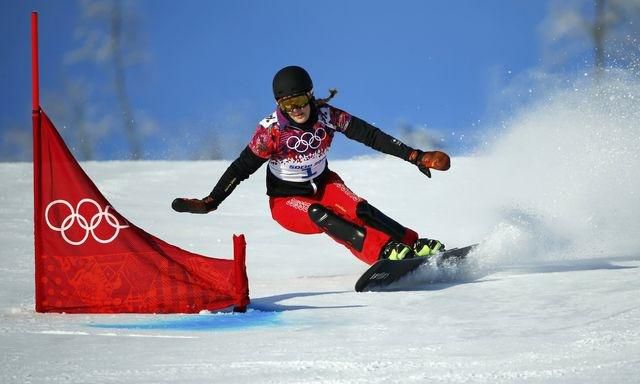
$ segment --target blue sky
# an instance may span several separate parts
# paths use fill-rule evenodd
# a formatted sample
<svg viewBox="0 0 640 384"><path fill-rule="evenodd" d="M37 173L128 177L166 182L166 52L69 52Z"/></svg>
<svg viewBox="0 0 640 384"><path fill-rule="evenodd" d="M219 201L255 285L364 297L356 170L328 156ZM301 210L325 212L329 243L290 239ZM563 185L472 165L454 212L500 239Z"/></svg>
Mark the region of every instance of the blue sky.
<svg viewBox="0 0 640 384"><path fill-rule="evenodd" d="M443 138L442 145L454 153L469 152L496 117L507 112L504 105L496 102L496 95L516 77L542 65L540 26L549 9L548 1L487 0L483 1L361 1L328 0L320 2L278 1L185 1L144 0L123 2L127 14L126 41L130 62L126 67L126 87L137 125L144 131L144 157L154 159L191 158L215 145L225 158L233 158L247 143L257 122L274 108L271 90L271 78L280 67L295 64L306 67L313 77L317 96L325 96L328 88L337 87L340 92L332 104L375 124L391 134L399 134L398 125L405 124L436 132ZM7 138L24 128L30 135L30 77L29 24L31 10L39 10L40 26L41 104L75 152L76 148L73 121L69 119L70 89L75 89L74 103L83 106L95 159L128 158L127 145L115 92L110 61L73 60L91 32L106 31L106 23L83 16L90 4L76 1L2 1L0 91L0 128L4 142L1 150L8 151ZM345 139L336 141L333 156L339 158L372 153L365 146Z"/></svg>

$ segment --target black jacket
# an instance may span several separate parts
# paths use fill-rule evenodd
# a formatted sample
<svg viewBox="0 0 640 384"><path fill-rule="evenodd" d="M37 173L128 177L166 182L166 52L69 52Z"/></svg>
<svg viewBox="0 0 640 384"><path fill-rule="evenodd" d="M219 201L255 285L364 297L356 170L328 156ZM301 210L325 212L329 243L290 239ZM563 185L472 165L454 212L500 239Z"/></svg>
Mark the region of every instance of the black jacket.
<svg viewBox="0 0 640 384"><path fill-rule="evenodd" d="M407 161L413 149L374 126L359 118L352 116L344 134L349 138L364 144L382 153L389 154ZM257 171L268 160L258 156L247 146L241 153L237 159L232 162L213 189L210 195L218 205L229 196L238 184ZM323 172L311 181L299 182L292 182L279 179L268 169L266 177L267 193L270 197L304 195L312 195L324 185L329 169L328 164ZM317 120L314 107L312 115ZM308 123L299 129L305 129Z"/></svg>

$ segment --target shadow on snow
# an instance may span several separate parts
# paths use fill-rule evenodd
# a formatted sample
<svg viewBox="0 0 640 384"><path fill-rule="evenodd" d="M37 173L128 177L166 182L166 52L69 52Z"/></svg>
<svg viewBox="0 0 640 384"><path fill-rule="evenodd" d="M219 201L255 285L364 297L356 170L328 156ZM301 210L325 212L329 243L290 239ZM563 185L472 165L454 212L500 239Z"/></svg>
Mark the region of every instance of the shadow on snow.
<svg viewBox="0 0 640 384"><path fill-rule="evenodd" d="M141 320L127 322L109 323L92 323L87 325L93 328L109 329L144 330L200 331L225 330L244 330L250 328L280 326L286 323L281 319L281 314L288 311L316 309L338 309L360 307L355 305L345 306L324 306L290 305L279 304L279 302L295 298L344 293L345 292L304 292L284 294L255 299L253 299L246 313L221 312L197 314L153 315L147 315Z"/></svg>

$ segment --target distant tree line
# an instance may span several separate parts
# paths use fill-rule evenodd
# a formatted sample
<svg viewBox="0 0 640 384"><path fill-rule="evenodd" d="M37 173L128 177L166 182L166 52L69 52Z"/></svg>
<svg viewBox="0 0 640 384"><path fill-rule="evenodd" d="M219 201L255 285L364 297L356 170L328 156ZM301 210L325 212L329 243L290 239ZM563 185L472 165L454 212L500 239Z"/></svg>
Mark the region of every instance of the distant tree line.
<svg viewBox="0 0 640 384"><path fill-rule="evenodd" d="M144 64L145 52L136 35L136 17L132 2L95 0L78 0L81 16L75 32L78 46L67 54L65 61L71 70L67 76L65 88L55 93L43 93L47 108L64 122L63 135L72 140L71 146L74 153L80 160L90 160L96 157L95 145L106 137L121 137L127 149L124 156L129 159L145 158L144 137L158 124L151 118L140 114L130 91L127 75L132 66ZM640 0L564 0L551 2L547 16L540 26L551 68L579 57L591 57L596 80L601 79L609 68L623 68L640 75ZM29 161L31 156L31 142L28 128L15 125L4 131L0 145L0 161ZM432 129L403 123L397 127L400 138L408 144L425 148L446 148L449 143ZM199 158L216 159L222 156L220 141L224 138L211 130L205 140L194 140L193 146L199 146L188 153ZM114 86L99 90L79 66L92 66L91 71L109 79L103 82ZM95 100L98 93L102 96L110 92L115 102L100 104ZM175 146L175 143L168 143L168 147Z"/></svg>

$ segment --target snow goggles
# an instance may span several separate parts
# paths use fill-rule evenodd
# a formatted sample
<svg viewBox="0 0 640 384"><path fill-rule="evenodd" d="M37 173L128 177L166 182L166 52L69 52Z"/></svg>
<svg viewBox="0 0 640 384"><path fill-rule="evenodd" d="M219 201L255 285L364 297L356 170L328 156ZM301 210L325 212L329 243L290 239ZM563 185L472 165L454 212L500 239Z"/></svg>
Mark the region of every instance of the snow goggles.
<svg viewBox="0 0 640 384"><path fill-rule="evenodd" d="M277 103L280 108L287 113L292 111L295 109L300 109L306 107L311 101L311 97L307 94L300 94L302 95L291 96L280 99Z"/></svg>

